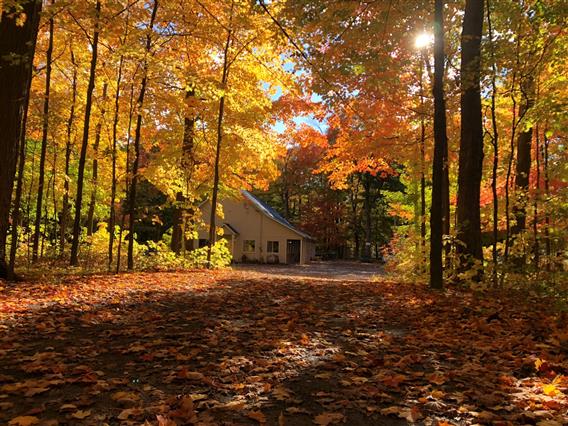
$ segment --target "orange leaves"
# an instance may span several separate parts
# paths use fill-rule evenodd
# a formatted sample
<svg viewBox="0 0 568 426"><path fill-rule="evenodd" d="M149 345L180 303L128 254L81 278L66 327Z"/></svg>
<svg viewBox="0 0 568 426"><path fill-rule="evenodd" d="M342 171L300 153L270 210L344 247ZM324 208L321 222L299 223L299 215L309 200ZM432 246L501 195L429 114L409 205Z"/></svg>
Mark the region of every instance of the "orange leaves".
<svg viewBox="0 0 568 426"><path fill-rule="evenodd" d="M551 321L532 301L526 306L519 299L475 300L457 291L434 295L417 284L408 285L382 280L334 280L267 275L259 266L257 272L229 271L183 274L144 274L71 281L67 290L76 300L49 305L50 297L60 297L59 286L44 283L36 293L31 286L12 290L11 301L20 300L25 314L3 314L3 322L10 325L1 338L0 361L13 376L0 376L0 424L31 421L38 425L56 418L71 424L92 423L158 424L162 425L240 423L295 425L302 419L317 425L353 424L362 417L370 424L383 424L387 415L400 422L448 425L459 417L456 423L537 424L543 421L563 423L568 404L565 356L553 344L543 343L541 332ZM29 306L36 300L48 307L34 312ZM488 314L498 311L501 320L487 323ZM480 332L481 323L490 328L487 334Z"/></svg>
<svg viewBox="0 0 568 426"><path fill-rule="evenodd" d="M10 426L30 426L37 425L40 421L37 417L31 416L19 416L9 421L8 424Z"/></svg>

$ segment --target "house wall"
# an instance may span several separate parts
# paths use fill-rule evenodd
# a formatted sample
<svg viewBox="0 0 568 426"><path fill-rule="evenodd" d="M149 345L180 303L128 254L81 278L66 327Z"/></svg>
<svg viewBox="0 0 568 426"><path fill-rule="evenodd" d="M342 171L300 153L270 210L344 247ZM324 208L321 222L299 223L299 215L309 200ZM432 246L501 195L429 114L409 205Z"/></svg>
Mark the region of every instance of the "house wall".
<svg viewBox="0 0 568 426"><path fill-rule="evenodd" d="M221 202L224 219L217 217L217 226L227 222L240 233L234 237L234 243L233 258L235 262L242 262L244 255L248 261L256 261L265 262L269 261L268 256L272 253L267 253L267 241L278 241L279 252L274 254L278 256L279 263L286 263L287 239L302 240L302 250L301 263L305 263L315 256L315 247L312 242L307 242L299 235L277 222L260 213L250 202L244 199L225 199ZM204 223L208 224L212 205L208 202L201 206ZM244 240L255 240L255 252L244 252ZM199 239L208 239L208 229L203 228L198 231Z"/></svg>

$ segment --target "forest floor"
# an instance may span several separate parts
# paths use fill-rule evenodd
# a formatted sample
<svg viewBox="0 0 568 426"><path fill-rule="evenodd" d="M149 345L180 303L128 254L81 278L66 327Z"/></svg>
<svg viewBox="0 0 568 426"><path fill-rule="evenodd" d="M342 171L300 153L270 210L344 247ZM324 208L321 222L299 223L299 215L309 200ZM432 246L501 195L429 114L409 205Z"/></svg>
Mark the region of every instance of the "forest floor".
<svg viewBox="0 0 568 426"><path fill-rule="evenodd" d="M146 273L55 278L4 285L0 292L0 423L11 425L152 425L215 424L320 425L487 424L502 425L535 424L545 426L568 424L568 333L564 316L553 313L548 300L514 293L478 295L452 290L437 294L418 284L400 284L384 277L356 276L344 280L331 277L295 275L254 268L218 271L196 271L181 273Z"/></svg>

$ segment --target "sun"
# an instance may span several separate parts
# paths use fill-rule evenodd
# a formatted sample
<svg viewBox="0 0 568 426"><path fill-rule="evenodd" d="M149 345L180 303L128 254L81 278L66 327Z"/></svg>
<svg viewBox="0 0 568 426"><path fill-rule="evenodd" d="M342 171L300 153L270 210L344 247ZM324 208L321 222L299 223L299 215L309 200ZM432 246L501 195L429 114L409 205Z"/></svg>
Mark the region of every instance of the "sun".
<svg viewBox="0 0 568 426"><path fill-rule="evenodd" d="M418 35L415 40L415 46L416 48L421 49L433 43L434 39L433 35L428 33L423 33L419 35Z"/></svg>

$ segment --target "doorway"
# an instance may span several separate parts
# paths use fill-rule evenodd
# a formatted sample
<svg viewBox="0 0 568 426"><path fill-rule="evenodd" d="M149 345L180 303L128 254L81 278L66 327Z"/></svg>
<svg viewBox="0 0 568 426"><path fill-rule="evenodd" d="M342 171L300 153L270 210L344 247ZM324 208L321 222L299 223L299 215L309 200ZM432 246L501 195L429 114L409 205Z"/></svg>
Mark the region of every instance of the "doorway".
<svg viewBox="0 0 568 426"><path fill-rule="evenodd" d="M301 240L287 240L287 255L286 259L288 264L295 264L300 263L301 249Z"/></svg>

